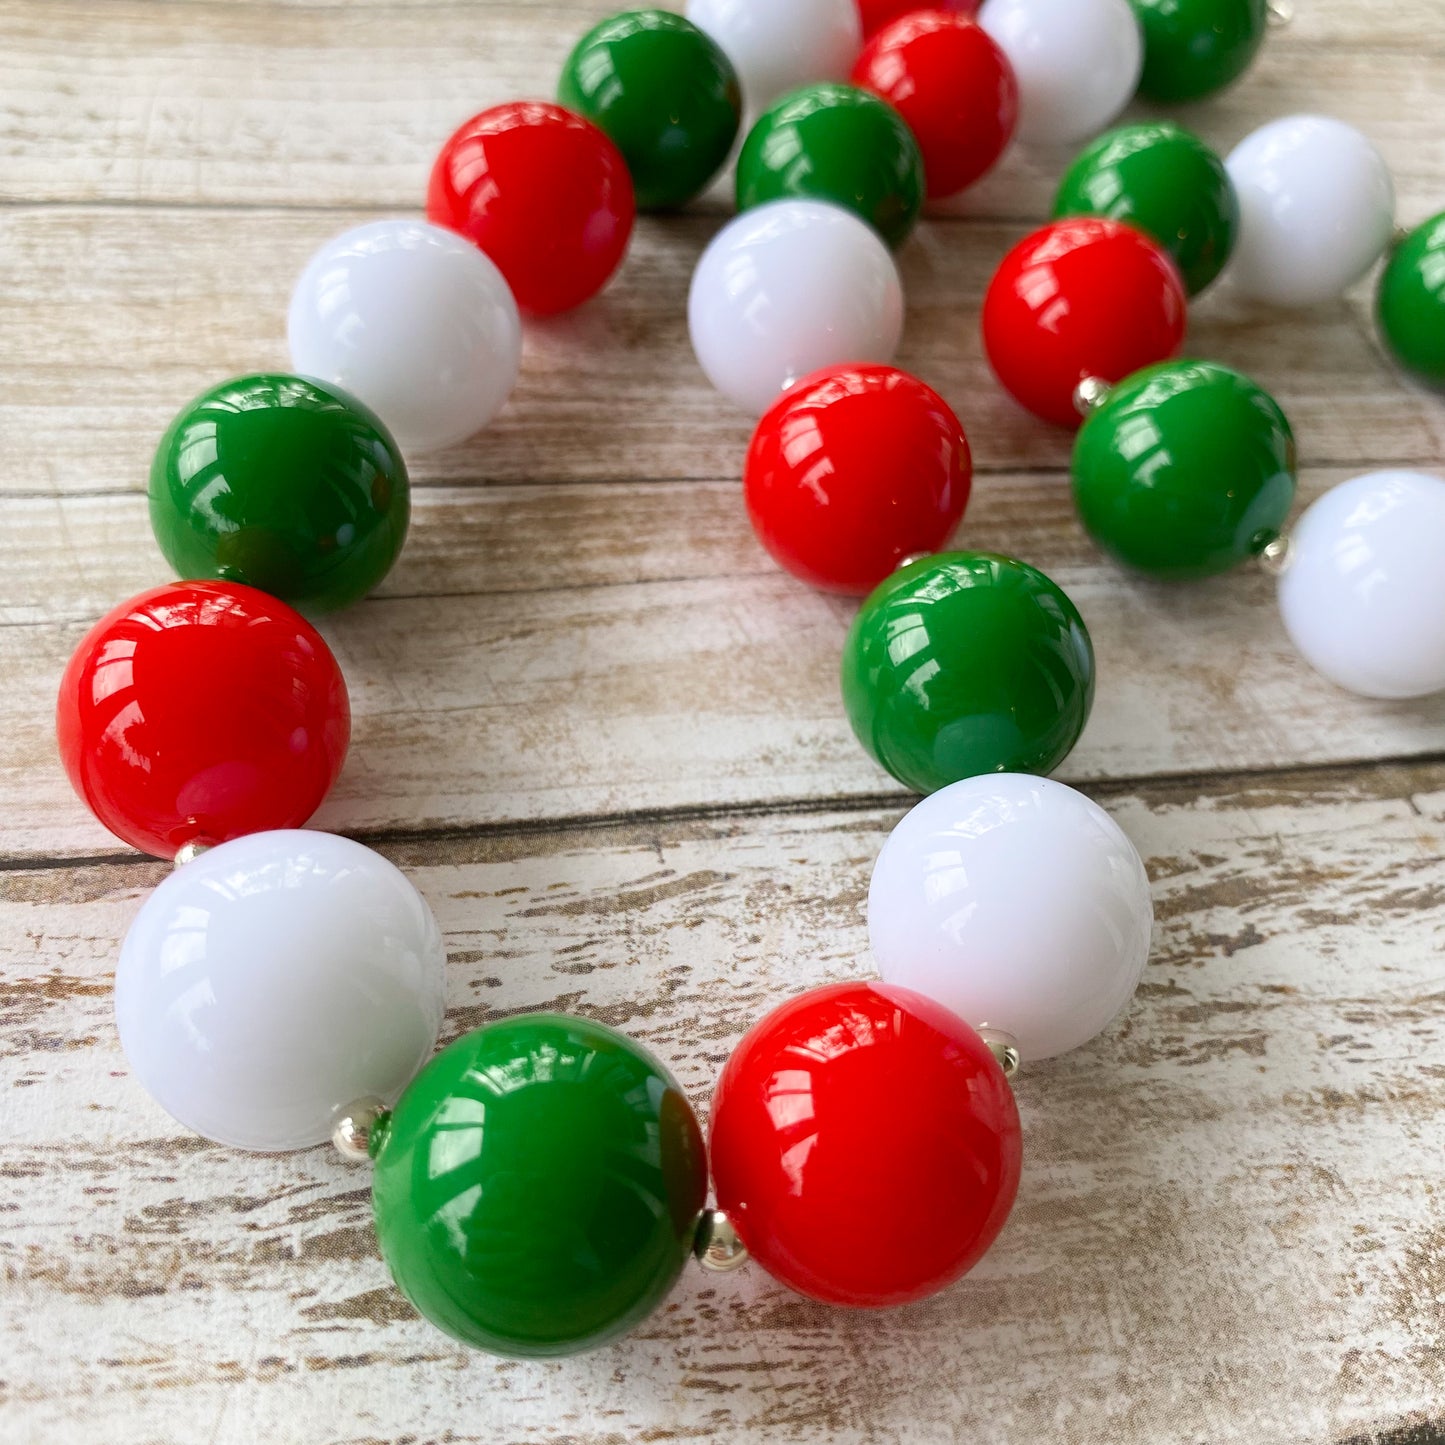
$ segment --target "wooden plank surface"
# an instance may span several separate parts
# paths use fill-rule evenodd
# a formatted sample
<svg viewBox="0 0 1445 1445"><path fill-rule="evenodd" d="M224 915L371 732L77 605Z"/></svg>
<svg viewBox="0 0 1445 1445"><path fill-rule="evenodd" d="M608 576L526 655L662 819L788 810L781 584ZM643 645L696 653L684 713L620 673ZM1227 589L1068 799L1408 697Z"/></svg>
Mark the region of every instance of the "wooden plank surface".
<svg viewBox="0 0 1445 1445"><path fill-rule="evenodd" d="M1020 1075L1028 1161L1019 1206L997 1247L966 1283L924 1306L876 1317L834 1314L788 1296L756 1271L716 1281L690 1273L666 1309L628 1342L575 1362L518 1366L467 1353L419 1322L389 1287L370 1232L364 1175L321 1150L263 1160L189 1139L130 1081L110 1023L109 984L118 938L162 868L130 857L72 799L54 761L49 715L64 657L95 616L166 573L148 535L142 491L153 442L177 406L221 374L284 364L284 306L294 274L321 239L373 215L415 209L434 148L456 120L493 100L549 92L560 56L607 0L0 0L0 935L0 1439L59 1445L627 1441L1008 1442L1045 1438L1113 1445L1439 1445L1445 1438L1445 862L1445 702L1374 704L1332 690L1291 655L1261 574L1172 589L1128 579L1099 556L1072 517L1067 438L1022 416L991 383L977 340L978 304L997 259L1045 210L1062 158L1014 153L975 195L925 224L899 257L910 306L902 362L940 388L966 420L980 473L960 542L1024 555L1068 587L1092 627L1102 670L1095 718L1063 772L1109 805L1149 862L1159 920L1153 959L1134 1009L1094 1046ZM759 1012L808 984L870 972L862 907L871 859L908 801L853 743L837 703L836 654L852 608L780 577L747 532L736 477L750 422L709 392L689 352L682 310L692 264L727 209L720 186L691 215L643 222L619 281L577 315L528 329L522 386L498 424L468 445L416 463L414 534L379 596L325 625L350 681L357 724L347 772L316 823L372 839L427 892L449 941L449 1034L521 1008L564 1007L625 1027L663 1055L701 1108L730 1045ZM1288 110L1328 110L1365 127L1393 165L1406 221L1445 206L1445 17L1440 0L1296 0L1297 18L1233 92L1177 114L1221 147ZM1374 341L1367 290L1298 318L1251 310L1221 287L1195 308L1189 349L1253 372L1292 416L1305 465L1301 500L1370 465L1441 465L1445 405L1399 380Z"/></svg>
<svg viewBox="0 0 1445 1445"><path fill-rule="evenodd" d="M391 1290L369 1234L364 1176L321 1150L273 1159L246 1157L184 1137L128 1078L109 1021L110 943L163 869L147 863L15 872L0 877L0 1050L16 1061L0 1187L6 1291L8 1408L39 1439L79 1438L102 1415L111 1445L154 1440L574 1440L1019 1441L1042 1433L1064 1440L1317 1441L1431 1415L1445 1396L1445 1342L1438 1305L1445 1218L1439 1187L1439 1118L1445 1106L1445 1001L1440 972L1445 766L1394 767L1110 791L1107 804L1142 849L1155 885L1160 926L1146 981L1127 1020L1094 1045L1020 1076L1027 1159L1019 1206L996 1247L966 1284L925 1305L873 1317L829 1311L790 1296L755 1272L718 1280L691 1273L667 1307L626 1343L580 1360L546 1365L501 1364L453 1345L417 1319ZM452 1031L525 1007L576 1009L633 1032L668 1061L700 1104L732 1042L757 1013L788 992L866 969L862 905L872 858L899 810L862 809L417 842L386 850L427 892L448 939Z"/></svg>

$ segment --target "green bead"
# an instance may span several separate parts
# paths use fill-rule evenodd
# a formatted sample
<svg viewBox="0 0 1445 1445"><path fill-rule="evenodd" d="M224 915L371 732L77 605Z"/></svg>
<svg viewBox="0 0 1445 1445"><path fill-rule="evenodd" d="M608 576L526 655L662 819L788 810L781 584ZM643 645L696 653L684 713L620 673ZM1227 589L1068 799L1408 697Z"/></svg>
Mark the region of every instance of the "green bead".
<svg viewBox="0 0 1445 1445"><path fill-rule="evenodd" d="M374 1145L373 1209L381 1250L398 1285L422 1316L464 1343L513 1358L567 1355L599 1345L631 1329L661 1303L687 1261L707 1188L706 1152L694 1113L672 1077L648 1052L621 1034L595 1022L553 1014L534 1014L505 1020L465 1035L436 1056L405 1091Z"/></svg>
<svg viewBox="0 0 1445 1445"><path fill-rule="evenodd" d="M150 517L156 541L179 578L190 580L222 578L260 588L310 613L334 610L358 601L381 581L395 561L406 535L410 510L408 477L398 446L375 414L339 388L291 375L257 373L216 385L183 410L169 426L152 463L149 488Z"/></svg>
<svg viewBox="0 0 1445 1445"><path fill-rule="evenodd" d="M1138 94L1150 100L1169 103L1199 99L1232 84L1251 65L1264 39L1268 22L1267 0L1131 0L1143 30L1144 62Z"/></svg>
<svg viewBox="0 0 1445 1445"><path fill-rule="evenodd" d="M1073 486L1081 520L1098 543L1125 565L1162 578L1199 578L1224 572L1257 553L1278 536L1289 514L1296 487L1296 448L1290 425L1276 402L1251 380L1225 367L1208 362L1177 361L1146 368L1116 385L1079 430L1073 457Z"/></svg>
<svg viewBox="0 0 1445 1445"><path fill-rule="evenodd" d="M728 58L710 37L683 17L663 10L646 9L622 13L598 24L577 43L564 65L558 89L559 102L602 128L622 152L632 177L639 207L652 210L679 207L704 189L725 163L742 120L740 83Z"/></svg>
<svg viewBox="0 0 1445 1445"><path fill-rule="evenodd" d="M804 87L782 98L758 120L746 138L737 163L737 206L743 210L779 199L800 198L827 201L852 210L872 225L893 248L905 241L919 217L925 194L924 167L917 143L903 117L884 100L851 85L827 82Z"/></svg>
<svg viewBox="0 0 1445 1445"><path fill-rule="evenodd" d="M872 756L906 786L927 793L966 777L992 772L1050 773L1072 749L1089 717L1094 691L1094 656L1088 632L1073 602L1055 583L1028 564L986 553L956 552L928 557L900 568L866 599L847 636L842 663L842 696L855 733Z"/></svg>
<svg viewBox="0 0 1445 1445"><path fill-rule="evenodd" d="M1054 201L1053 217L1097 216L1129 223L1154 238L1177 262L1190 295L1198 295L1220 274L1233 249L1239 226L1239 206L1234 187L1220 157L1192 133L1170 122L1144 122L1121 127L1099 137L1076 158L1062 179Z"/></svg>
<svg viewBox="0 0 1445 1445"><path fill-rule="evenodd" d="M1445 212L1439 213L1409 233L1392 254L1382 274L1377 299L1377 318L1384 340L1400 365L1432 386L1445 387Z"/></svg>

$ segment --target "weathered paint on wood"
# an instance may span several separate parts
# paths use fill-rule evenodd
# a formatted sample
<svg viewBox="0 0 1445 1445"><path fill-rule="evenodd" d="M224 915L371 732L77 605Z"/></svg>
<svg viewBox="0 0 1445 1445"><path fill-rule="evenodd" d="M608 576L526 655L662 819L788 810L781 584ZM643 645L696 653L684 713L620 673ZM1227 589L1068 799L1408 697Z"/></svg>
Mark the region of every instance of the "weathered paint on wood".
<svg viewBox="0 0 1445 1445"><path fill-rule="evenodd" d="M149 863L11 872L0 878L0 1047L13 1069L0 1197L8 1413L36 1438L129 1441L789 1439L803 1441L1089 1440L1316 1441L1430 1413L1445 1396L1440 1267L1445 1228L1438 1164L1445 1096L1445 999L1441 973L1445 768L1430 764L1115 790L1104 798L1149 861L1159 918L1153 961L1134 1008L1097 1044L1020 1076L1028 1162L1019 1207L999 1244L971 1279L927 1305L881 1316L836 1314L790 1297L758 1276L689 1277L668 1309L626 1344L569 1364L501 1365L453 1346L416 1320L389 1287L368 1228L364 1175L319 1151L267 1160L188 1139L128 1079L111 1030L107 987L113 940L162 869ZM575 1009L628 1029L660 1052L701 1105L730 1044L754 1016L798 988L868 970L863 907L870 861L899 811L865 809L410 842L386 848L430 897L448 938L452 1030L526 1007Z"/></svg>
<svg viewBox="0 0 1445 1445"><path fill-rule="evenodd" d="M54 761L49 709L66 652L94 616L166 573L148 537L142 493L151 447L172 411L216 375L285 363L283 310L293 275L319 240L378 212L414 210L435 144L468 111L515 93L547 94L564 49L608 0L0 0L0 990L0 1439L56 1445L628 1441L1007 1442L1044 1438L1117 1445L1437 1445L1445 1436L1445 1048L1445 704L1371 704L1331 690L1290 655L1262 575L1170 590L1124 578L1083 537L1068 506L1068 437L1033 424L996 392L976 340L979 301L996 260L1044 211L1062 158L1014 156L953 217L931 220L900 256L910 311L902 362L942 389L967 422L981 473L961 542L1020 554L1051 571L1079 600L1100 648L1100 706L1068 769L1111 807L1148 859L1159 917L1154 958L1134 1009L1093 1047L1020 1076L1029 1161L1019 1211L978 1273L928 1306L881 1316L836 1315L787 1296L758 1275L687 1279L669 1308L628 1343L569 1364L507 1365L466 1353L418 1322L388 1285L369 1228L364 1174L318 1151L267 1160L188 1139L130 1081L110 1024L109 977L120 934L163 867L129 858L71 800ZM780 577L749 537L735 481L750 422L709 393L688 351L682 309L693 258L721 222L722 187L691 216L643 222L627 269L599 303L528 333L523 385L499 424L469 445L417 463L415 534L379 598L326 625L351 680L358 725L350 767L318 823L374 838L427 892L448 935L452 1032L520 1008L574 1008L631 1030L666 1057L700 1106L732 1042L759 1012L801 986L869 971L863 909L870 860L907 800L853 745L836 703L836 653L850 609ZM1221 147L1279 112L1324 108L1365 126L1396 169L1404 221L1445 205L1441 0L1297 0L1298 17L1242 85L1180 116ZM1280 397L1300 434L1306 498L1357 469L1445 456L1445 408L1394 376L1373 339L1367 291L1299 318L1250 311L1222 289L1196 306L1189 348L1249 370Z"/></svg>

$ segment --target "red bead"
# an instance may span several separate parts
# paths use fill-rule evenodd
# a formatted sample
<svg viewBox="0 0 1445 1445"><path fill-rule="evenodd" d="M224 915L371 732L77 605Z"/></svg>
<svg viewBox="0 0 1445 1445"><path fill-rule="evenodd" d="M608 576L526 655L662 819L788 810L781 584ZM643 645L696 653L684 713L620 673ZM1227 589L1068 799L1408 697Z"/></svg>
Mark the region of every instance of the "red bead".
<svg viewBox="0 0 1445 1445"><path fill-rule="evenodd" d="M432 170L427 197L427 218L468 237L495 262L511 288L519 307L535 315L555 314L577 306L599 292L623 260L636 214L633 185L621 152L599 128L559 106L541 102L509 102L484 111L465 123L445 144Z"/></svg>
<svg viewBox="0 0 1445 1445"><path fill-rule="evenodd" d="M169 858L191 840L219 843L254 831L301 826L315 811L342 768L351 718L345 681L330 650L315 628L283 602L247 586L219 582L183 582L150 589L108 614L83 640L65 669L56 712L62 762L76 791L108 829L142 851Z"/></svg>
<svg viewBox="0 0 1445 1445"><path fill-rule="evenodd" d="M920 11L900 18L881 30L864 48L853 69L853 81L885 98L901 113L917 139L924 161L928 196L935 199L953 195L977 181L999 160L1013 135L1018 115L1018 91L1013 69L1003 51L981 27L969 19L936 11Z"/></svg>
<svg viewBox="0 0 1445 1445"><path fill-rule="evenodd" d="M1020 1127L1011 1088L985 1043L962 1020L918 993L886 984L847 983L813 990L769 1014L744 1037L724 1068L711 1108L710 1155L719 1208L728 1214L752 1257L783 1284L829 1304L870 1307L902 1304L928 1296L952 1283L979 1259L1000 1231L1015 1198L1021 1165Z"/></svg>
<svg viewBox="0 0 1445 1445"><path fill-rule="evenodd" d="M849 365L823 370L796 383L761 418L749 448L743 476L751 524L765 547L781 566L814 586L857 595L870 591L910 555L940 550L949 540L964 513L971 487L971 453L963 430L952 410L931 388L906 373L885 365Z"/></svg>
<svg viewBox="0 0 1445 1445"><path fill-rule="evenodd" d="M980 8L982 0L939 0L934 4L920 4L918 0L857 0L864 39L868 39L895 20L905 15L925 10L935 10L973 17Z"/></svg>
<svg viewBox="0 0 1445 1445"><path fill-rule="evenodd" d="M984 345L992 368L1004 387L1028 410L1056 424L1077 427L1081 421L1073 396L1080 381L1093 376L1112 383L1144 367L1179 354L1187 320L1186 288L1174 263L1156 243L1133 228L1111 220L1087 217L1056 221L1025 238L1005 258L988 288L982 315Z"/></svg>

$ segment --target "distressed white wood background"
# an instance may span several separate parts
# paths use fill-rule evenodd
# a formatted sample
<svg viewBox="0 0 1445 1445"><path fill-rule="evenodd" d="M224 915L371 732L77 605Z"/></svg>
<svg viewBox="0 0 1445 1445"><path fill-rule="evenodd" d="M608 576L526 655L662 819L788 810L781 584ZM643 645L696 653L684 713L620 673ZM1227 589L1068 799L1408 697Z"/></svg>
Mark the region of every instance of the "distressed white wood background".
<svg viewBox="0 0 1445 1445"><path fill-rule="evenodd" d="M902 254L910 321L902 359L954 402L969 429L981 472L961 540L1024 555L1072 590L1100 649L1099 706L1063 773L1110 806L1147 858L1160 916L1152 965L1130 1016L1094 1046L1019 1077L1028 1159L1015 1218L975 1275L934 1302L883 1316L835 1314L789 1296L759 1275L686 1278L671 1304L629 1342L565 1364L508 1364L464 1351L417 1320L389 1286L370 1232L365 1176L322 1151L258 1159L187 1138L137 1090L115 1045L108 991L119 936L162 868L124 853L69 795L50 740L53 691L68 651L96 615L167 573L148 535L142 491L151 448L171 412L220 375L284 362L284 300L312 247L359 219L418 206L434 149L465 114L513 94L549 94L563 53L607 0L0 0L0 1394L0 1439L58 1445L631 1441L976 1442L1431 1445L1445 1435L1445 701L1386 706L1335 692L1291 656L1262 576L1166 589L1126 578L1099 558L1071 516L1066 438L1023 417L991 386L976 338L980 294L1003 249L1043 215L1062 158L1013 156L955 215L930 220ZM719 193L686 217L642 222L626 272L596 304L529 332L523 384L496 428L417 467L413 539L381 595L326 626L350 679L358 725L345 777L317 823L367 838L414 874L448 933L453 1032L517 1008L568 1007L628 1028L667 1058L701 1107L730 1045L755 1016L800 987L869 970L862 905L872 856L908 801L850 740L836 694L835 662L850 609L779 576L750 539L736 478L749 423L708 391L688 352L682 309L690 266L724 210ZM1392 162L1407 223L1445 206L1445 4L1440 0L1296 0L1298 16L1236 90L1178 115L1223 148L1273 114L1324 109L1364 126ZM1445 459L1445 402L1402 384L1379 356L1364 287L1345 303L1300 316L1265 315L1218 292L1197 306L1190 349L1247 369L1277 394L1297 426L1308 496L1366 466Z"/></svg>

